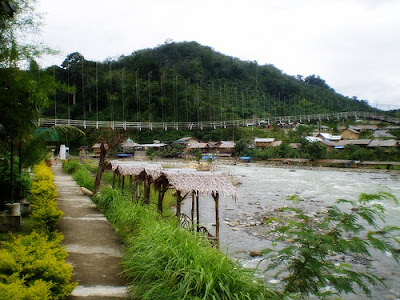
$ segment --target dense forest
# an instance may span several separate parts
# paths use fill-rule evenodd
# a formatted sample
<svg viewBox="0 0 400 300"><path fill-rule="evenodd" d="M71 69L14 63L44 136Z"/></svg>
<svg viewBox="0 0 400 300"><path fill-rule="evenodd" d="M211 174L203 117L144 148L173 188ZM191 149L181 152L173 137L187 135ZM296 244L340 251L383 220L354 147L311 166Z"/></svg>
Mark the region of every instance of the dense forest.
<svg viewBox="0 0 400 300"><path fill-rule="evenodd" d="M255 62L244 61L218 53L209 47L203 46L195 42L187 42L177 43L173 42L164 44L153 49L146 49L137 51L128 56L122 56L118 59L99 62L87 60L78 52L68 55L61 66L52 66L45 70L58 81L62 83L57 89L51 104L44 114L49 117L113 121L138 121L183 122L243 119L247 118L305 114L359 110L368 111L373 110L366 101L340 95L321 78L315 75L303 76L288 76L271 64L261 66Z"/></svg>

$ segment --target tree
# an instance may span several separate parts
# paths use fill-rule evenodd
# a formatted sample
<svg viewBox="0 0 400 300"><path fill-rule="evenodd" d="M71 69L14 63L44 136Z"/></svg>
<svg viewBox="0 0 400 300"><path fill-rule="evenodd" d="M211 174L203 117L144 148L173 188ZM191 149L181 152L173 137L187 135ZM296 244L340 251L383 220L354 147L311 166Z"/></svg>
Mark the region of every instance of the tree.
<svg viewBox="0 0 400 300"><path fill-rule="evenodd" d="M297 208L289 207L282 210L294 212L294 216L287 219L271 218L265 223L276 222L280 224L273 232L279 234L275 241L287 243L280 250L268 249L264 251L272 261L267 270L274 270L284 263L285 267L280 269L275 276L283 276L284 291L287 295L305 299L311 295L315 295L322 298L343 293L355 293L354 289L357 284L368 296L372 295L366 282L376 285L383 281L377 276L367 272L355 271L351 266L344 262L337 263L329 258L335 255L351 255L371 258L371 247L383 253L389 252L398 264L400 261L400 254L396 248L400 242L395 236L400 232L400 228L385 224L385 206L380 202L390 200L398 204L397 198L386 192L380 192L376 194L361 194L356 202L343 199L336 200L337 205L330 207L327 213L317 220ZM291 199L296 203L302 201L295 194ZM344 204L347 209L343 210L338 207L339 204Z"/></svg>
<svg viewBox="0 0 400 300"><path fill-rule="evenodd" d="M119 132L109 129L105 129L100 132L99 138L100 144L100 152L99 163L95 181L93 193L95 194L97 193L101 183L103 174L107 166L106 162L107 154L119 144L123 141L122 136Z"/></svg>
<svg viewBox="0 0 400 300"><path fill-rule="evenodd" d="M28 36L37 33L40 25L40 15L35 12L35 0L14 0L12 1L0 1L0 67L16 67L23 60L28 61L44 53L49 53L53 52L49 48L41 46L40 44L30 44L25 41L29 40Z"/></svg>
<svg viewBox="0 0 400 300"><path fill-rule="evenodd" d="M312 161L316 161L314 160L325 158L327 154L327 150L326 146L319 142L312 142L304 141L301 148L302 152L306 154L306 156Z"/></svg>

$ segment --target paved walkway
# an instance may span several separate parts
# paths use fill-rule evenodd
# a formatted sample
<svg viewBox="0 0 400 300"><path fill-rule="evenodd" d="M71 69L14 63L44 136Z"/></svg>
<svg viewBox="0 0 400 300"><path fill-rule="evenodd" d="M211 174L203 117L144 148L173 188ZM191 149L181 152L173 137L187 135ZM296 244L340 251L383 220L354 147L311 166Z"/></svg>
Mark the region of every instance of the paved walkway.
<svg viewBox="0 0 400 300"><path fill-rule="evenodd" d="M123 299L127 297L126 286L126 282L118 275L121 271L119 264L121 257L121 242L102 213L98 211L90 199L81 192L79 187L69 174L63 173L61 162L56 165L53 164L52 169L54 176L54 183L57 188L58 194L57 200L59 204L59 208L64 212L64 215L58 224L57 228L65 237L63 244L69 254L67 262L73 265L74 270L72 279L79 284L74 290L69 299L101 300L122 298Z"/></svg>

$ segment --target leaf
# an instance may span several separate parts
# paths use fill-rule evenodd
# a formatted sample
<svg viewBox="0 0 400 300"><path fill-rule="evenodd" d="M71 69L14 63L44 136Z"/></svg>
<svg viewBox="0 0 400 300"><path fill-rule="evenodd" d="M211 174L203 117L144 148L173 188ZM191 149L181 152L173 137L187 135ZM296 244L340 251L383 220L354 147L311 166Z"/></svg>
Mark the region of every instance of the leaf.
<svg viewBox="0 0 400 300"><path fill-rule="evenodd" d="M302 199L301 199L299 195L295 194L296 195L293 195L287 198L287 199L291 201L295 204L299 204L304 200Z"/></svg>

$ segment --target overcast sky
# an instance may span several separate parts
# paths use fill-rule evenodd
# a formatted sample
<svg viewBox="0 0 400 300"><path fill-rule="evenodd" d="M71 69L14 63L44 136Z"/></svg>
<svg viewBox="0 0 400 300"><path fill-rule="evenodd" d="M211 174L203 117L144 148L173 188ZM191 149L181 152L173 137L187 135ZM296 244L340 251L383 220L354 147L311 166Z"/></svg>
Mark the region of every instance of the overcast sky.
<svg viewBox="0 0 400 300"><path fill-rule="evenodd" d="M196 41L226 55L237 57L243 60L256 61L260 64L272 64L288 75L306 75L317 74L338 92L346 96L369 100L370 104L392 104L391 108L400 108L400 0L241 0L204 0L200 1L184 0L67 0L38 0L38 10L44 13L42 32L42 39L48 45L60 51L61 55L41 61L42 65L61 64L67 54L77 51L84 55L86 59L102 61L109 57L118 57L145 48L153 48L169 39L177 42L184 41Z"/></svg>

